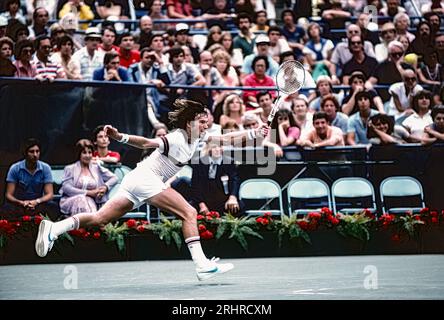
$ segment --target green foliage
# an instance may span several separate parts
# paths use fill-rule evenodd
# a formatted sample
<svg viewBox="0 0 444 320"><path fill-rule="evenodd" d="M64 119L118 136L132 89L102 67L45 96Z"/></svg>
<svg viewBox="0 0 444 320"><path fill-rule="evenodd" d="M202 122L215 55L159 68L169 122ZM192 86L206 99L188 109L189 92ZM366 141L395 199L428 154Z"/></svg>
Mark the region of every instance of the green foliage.
<svg viewBox="0 0 444 320"><path fill-rule="evenodd" d="M415 217L419 216L417 215L407 214L406 216L402 216L398 219L400 219L402 228L407 232L410 238L418 238L418 228L416 228L420 225L425 225L424 221L420 220L417 220Z"/></svg>
<svg viewBox="0 0 444 320"><path fill-rule="evenodd" d="M220 239L224 234L229 234L228 238L237 240L244 250L248 250L248 244L246 240L246 236L253 236L260 239L264 239L260 234L253 230L257 225L255 218L247 217L238 218L228 214L222 219L216 219L215 222L217 225L216 239Z"/></svg>
<svg viewBox="0 0 444 320"><path fill-rule="evenodd" d="M367 216L365 212L360 212L362 213L358 213L351 215L342 215L340 219L340 223L337 227L338 233L345 237L349 236L357 239L363 242L369 241L370 237L369 229L370 225L374 218Z"/></svg>
<svg viewBox="0 0 444 320"><path fill-rule="evenodd" d="M120 226L118 221L115 224L109 223L105 226L104 231L104 232L107 236L107 242L115 242L117 246L120 253L123 254L126 250L124 237L127 233L129 229L126 223L122 223Z"/></svg>
<svg viewBox="0 0 444 320"><path fill-rule="evenodd" d="M170 220L161 215L161 223L150 224L146 228L159 236L160 240L164 240L169 246L173 240L179 252L182 246L183 239L182 236L182 221L178 219Z"/></svg>
<svg viewBox="0 0 444 320"><path fill-rule="evenodd" d="M277 226L278 234L279 247L282 247L283 238L287 234L290 240L297 239L303 239L306 243L311 244L311 240L306 232L300 228L297 222L298 220L296 215L289 217L285 215L282 215L281 220L276 222Z"/></svg>

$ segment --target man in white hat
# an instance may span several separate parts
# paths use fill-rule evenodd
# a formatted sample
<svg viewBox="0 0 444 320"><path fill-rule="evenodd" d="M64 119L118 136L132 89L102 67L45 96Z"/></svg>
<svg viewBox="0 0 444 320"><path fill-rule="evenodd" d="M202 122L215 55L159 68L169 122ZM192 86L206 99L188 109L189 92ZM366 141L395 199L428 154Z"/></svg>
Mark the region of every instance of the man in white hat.
<svg viewBox="0 0 444 320"><path fill-rule="evenodd" d="M185 23L179 23L176 25L175 40L175 45L178 46L185 46L189 47L194 60L194 61L198 61L199 57L199 50L196 45L189 36L189 26Z"/></svg>
<svg viewBox="0 0 444 320"><path fill-rule="evenodd" d="M255 40L256 45L257 53L253 53L245 57L242 68L241 73L241 79L244 79L245 77L253 72L252 63L253 59L257 56L266 56L269 64L269 68L267 70L265 74L273 78L276 76L279 66L277 62L269 55L270 41L269 37L263 34L259 34Z"/></svg>
<svg viewBox="0 0 444 320"><path fill-rule="evenodd" d="M96 69L103 67L104 53L98 50L98 46L101 41L101 33L97 27L91 27L86 30L85 35L85 46L73 54L72 60L80 67L80 72L83 79L89 81L92 79L93 71Z"/></svg>

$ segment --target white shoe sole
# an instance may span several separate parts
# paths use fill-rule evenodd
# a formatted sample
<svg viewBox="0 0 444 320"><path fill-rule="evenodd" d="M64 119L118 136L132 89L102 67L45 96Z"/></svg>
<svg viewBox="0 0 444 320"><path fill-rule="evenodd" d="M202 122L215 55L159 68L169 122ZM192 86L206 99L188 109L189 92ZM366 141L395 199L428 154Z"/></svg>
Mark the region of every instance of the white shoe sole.
<svg viewBox="0 0 444 320"><path fill-rule="evenodd" d="M50 226L47 221L43 220L42 220L39 226L39 229L37 238L35 244L35 248L36 252L39 257L44 257L47 255L49 247L49 242L48 238L49 230L44 230L50 228ZM47 243L47 248L45 248L45 242L44 238L48 244Z"/></svg>
<svg viewBox="0 0 444 320"><path fill-rule="evenodd" d="M222 269L218 267L216 271L212 272L202 273L197 273L197 277L199 281L202 281L207 280L221 274L225 273L234 269L234 265L232 264L226 264L225 268L223 269Z"/></svg>

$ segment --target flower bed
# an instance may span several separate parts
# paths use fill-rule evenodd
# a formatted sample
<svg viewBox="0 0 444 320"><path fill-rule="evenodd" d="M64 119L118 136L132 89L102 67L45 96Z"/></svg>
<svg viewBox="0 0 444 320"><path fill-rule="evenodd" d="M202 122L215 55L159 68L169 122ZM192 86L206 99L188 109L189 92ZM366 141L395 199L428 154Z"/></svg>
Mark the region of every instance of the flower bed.
<svg viewBox="0 0 444 320"><path fill-rule="evenodd" d="M407 213L401 216L397 216L384 214L377 218L367 210L353 215L335 215L326 207L319 212L313 212L300 219L284 216L280 219L275 219L270 213L259 217L234 217L230 215L221 216L216 212L211 212L206 215L198 215L198 227L204 249L208 256L213 255L224 257L258 257L327 255L422 253L444 253L444 211L424 209L418 214ZM42 215L31 216L23 216L20 221L0 220L0 264L44 262L44 263L74 261L78 262L189 258L189 254L183 240L180 220L172 220L164 219L158 223L132 219L109 224L103 228L81 229L62 235L56 243L55 247L45 259L38 258L34 251L34 242Z"/></svg>

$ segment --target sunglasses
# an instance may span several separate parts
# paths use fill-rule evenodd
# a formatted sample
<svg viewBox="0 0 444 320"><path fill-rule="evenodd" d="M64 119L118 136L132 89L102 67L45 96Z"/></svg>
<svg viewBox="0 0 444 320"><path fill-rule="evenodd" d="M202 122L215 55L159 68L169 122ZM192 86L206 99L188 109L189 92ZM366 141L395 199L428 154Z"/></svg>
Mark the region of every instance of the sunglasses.
<svg viewBox="0 0 444 320"><path fill-rule="evenodd" d="M389 54L392 56L397 57L401 57L403 54L403 52L393 52Z"/></svg>

